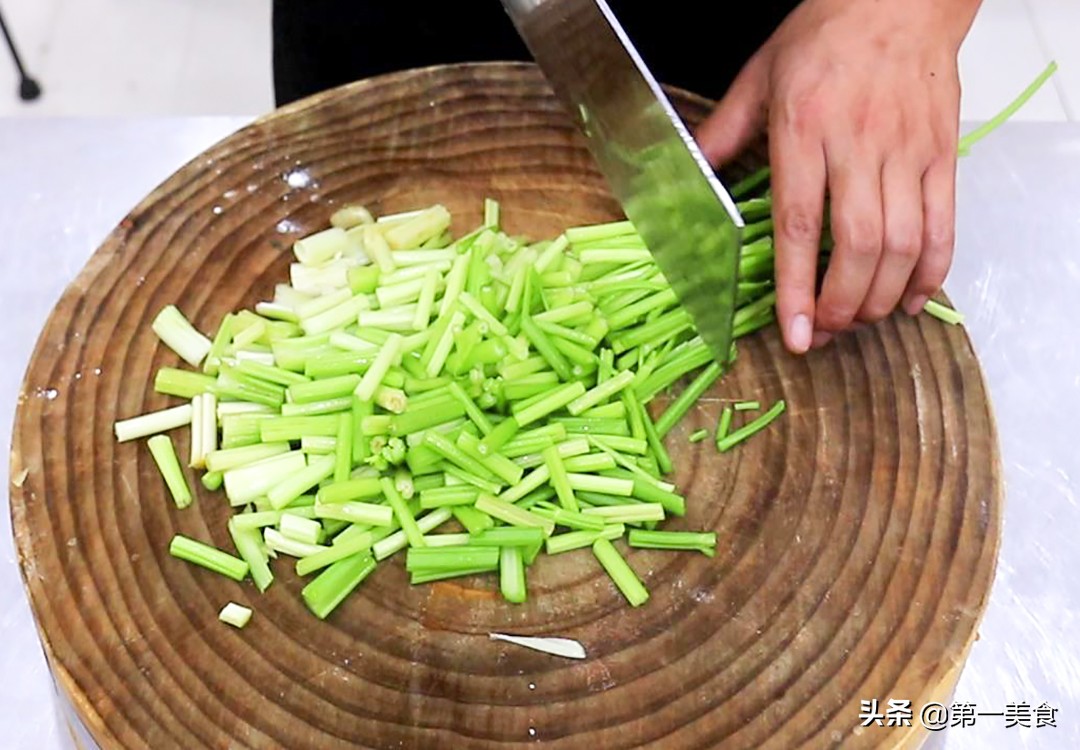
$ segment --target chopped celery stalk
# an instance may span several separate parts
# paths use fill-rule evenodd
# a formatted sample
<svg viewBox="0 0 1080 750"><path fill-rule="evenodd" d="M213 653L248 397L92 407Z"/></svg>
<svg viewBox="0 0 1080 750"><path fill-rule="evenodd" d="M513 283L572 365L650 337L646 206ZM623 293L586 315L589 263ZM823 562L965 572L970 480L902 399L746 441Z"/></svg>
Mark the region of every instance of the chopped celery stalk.
<svg viewBox="0 0 1080 750"><path fill-rule="evenodd" d="M181 398L190 399L197 395L215 390L216 379L204 374L167 367L160 368L155 377L154 388L156 392Z"/></svg>
<svg viewBox="0 0 1080 750"><path fill-rule="evenodd" d="M571 415L578 416L583 412L616 395L622 390L630 385L634 379L634 372L626 370L619 373L575 399L567 405L567 409Z"/></svg>
<svg viewBox="0 0 1080 750"><path fill-rule="evenodd" d="M729 433L733 417L734 408L730 406L725 406L721 413L720 419L718 425L716 435L716 441L718 449L721 442Z"/></svg>
<svg viewBox="0 0 1080 750"><path fill-rule="evenodd" d="M709 434L707 429L701 428L694 431L689 437L689 441L692 443L696 443L701 442L708 438Z"/></svg>
<svg viewBox="0 0 1080 750"><path fill-rule="evenodd" d="M500 500L509 504L515 503L550 480L550 471L546 465L540 465L527 475L517 484L504 491L499 497Z"/></svg>
<svg viewBox="0 0 1080 750"><path fill-rule="evenodd" d="M207 472L201 477L201 482L206 489L212 492L220 489L223 483L223 472Z"/></svg>
<svg viewBox="0 0 1080 750"><path fill-rule="evenodd" d="M165 432L172 429L190 424L192 420L192 404L185 404L178 406L115 422L114 431L118 442L124 442Z"/></svg>
<svg viewBox="0 0 1080 750"><path fill-rule="evenodd" d="M523 408L515 410L513 416L519 426L526 426L566 406L586 392L585 386L580 382L573 382L550 390L538 401Z"/></svg>
<svg viewBox="0 0 1080 750"><path fill-rule="evenodd" d="M598 476L587 474L567 473L567 479L572 489L577 490L602 493L619 496L630 497L633 493L634 481L615 477Z"/></svg>
<svg viewBox="0 0 1080 750"><path fill-rule="evenodd" d="M226 495L234 507L244 505L266 495L270 490L288 477L305 469L307 464L304 455L299 451L292 451L228 470L224 472L224 486Z"/></svg>
<svg viewBox="0 0 1080 750"><path fill-rule="evenodd" d="M786 403L782 398L771 408L756 419L718 440L717 447L719 451L724 452L764 429L783 413L786 408Z"/></svg>
<svg viewBox="0 0 1080 750"><path fill-rule="evenodd" d="M500 590L506 600L513 603L525 603L527 596L523 552L519 547L507 546L499 548L499 558Z"/></svg>
<svg viewBox="0 0 1080 750"><path fill-rule="evenodd" d="M934 300L928 300L924 306L923 311L932 316L946 323L953 325L963 324L964 320L964 315L956 310Z"/></svg>
<svg viewBox="0 0 1080 750"><path fill-rule="evenodd" d="M377 560L384 560L397 552L410 546L409 537L403 529L376 542L372 547L372 552ZM428 534L453 516L449 508L439 508L413 521L420 533L418 538L421 540L421 544L416 546L423 547L423 535Z"/></svg>
<svg viewBox="0 0 1080 750"><path fill-rule="evenodd" d="M283 478L268 489L266 495L273 509L281 509L290 503L302 494L333 474L336 463L335 456L320 456L313 458L303 469Z"/></svg>
<svg viewBox="0 0 1080 750"><path fill-rule="evenodd" d="M192 503L192 494L182 470L171 439L166 435L154 435L147 442L150 452L167 486L177 508L184 509Z"/></svg>
<svg viewBox="0 0 1080 750"><path fill-rule="evenodd" d="M609 540L602 538L595 540L592 547L594 555L604 568L622 594L633 607L638 607L645 603L649 597L648 591L641 580L626 561L619 553Z"/></svg>
<svg viewBox="0 0 1080 750"><path fill-rule="evenodd" d="M582 515L599 517L608 523L618 523L629 524L664 520L665 514L664 506L658 503L633 503L621 506L612 506L588 508L582 511Z"/></svg>
<svg viewBox="0 0 1080 750"><path fill-rule="evenodd" d="M321 540L323 533L322 525L317 521L294 514L286 512L281 515L278 525L279 530L283 536L296 541L311 544L318 544Z"/></svg>
<svg viewBox="0 0 1080 750"><path fill-rule="evenodd" d="M554 535L547 538L545 542L545 548L548 555L559 554L590 546L600 538L611 540L618 539L625 533L625 526L621 524L605 525L601 531L581 530Z"/></svg>
<svg viewBox="0 0 1080 750"><path fill-rule="evenodd" d="M268 557L264 548L260 528L255 526L243 527L238 522L239 516L234 516L227 524L234 545L241 558L248 564L252 579L259 591L264 591L272 584L274 576L268 565Z"/></svg>
<svg viewBox="0 0 1080 750"><path fill-rule="evenodd" d="M558 525L573 529L599 531L605 526L605 517L592 514L587 514L562 508L545 503L539 503L531 509L534 513L550 519Z"/></svg>
<svg viewBox="0 0 1080 750"><path fill-rule="evenodd" d="M382 485L379 477L361 477L341 482L337 481L319 488L315 502L323 504L329 504L380 497L382 493Z"/></svg>
<svg viewBox="0 0 1080 750"><path fill-rule="evenodd" d="M170 555L177 558L200 566L238 581L242 580L248 575L249 567L245 561L211 546L180 534L175 534L169 546Z"/></svg>
<svg viewBox="0 0 1080 750"><path fill-rule="evenodd" d="M350 412L339 415L339 424L338 433L334 447L335 459L335 466L333 476L334 482L344 482L348 480L352 469L353 443L353 422L350 402Z"/></svg>
<svg viewBox="0 0 1080 750"><path fill-rule="evenodd" d="M734 403L733 406L735 412L757 410L761 408L760 402L755 400L751 401L742 401Z"/></svg>
<svg viewBox="0 0 1080 750"><path fill-rule="evenodd" d="M511 503L488 494L481 494L474 505L475 509L513 526L536 527L542 529L547 537L554 532L555 524L550 520L537 515L530 511L519 508Z"/></svg>
<svg viewBox="0 0 1080 750"><path fill-rule="evenodd" d="M441 487L422 491L420 495L420 508L427 509L474 504L480 492L478 488L467 485L459 485L455 486Z"/></svg>
<svg viewBox="0 0 1080 750"><path fill-rule="evenodd" d="M429 572L437 570L451 570L461 568L488 568L493 569L497 566L499 558L499 548L494 546L469 545L454 547L414 547L409 549L406 560L406 571L411 572Z"/></svg>
<svg viewBox="0 0 1080 750"><path fill-rule="evenodd" d="M627 543L632 547L672 550L697 550L709 557L715 556L716 534L711 532L652 531L647 530L634 529L629 532Z"/></svg>
<svg viewBox="0 0 1080 750"><path fill-rule="evenodd" d="M358 524L381 527L387 527L392 525L395 517L393 509L389 506L352 501L333 503L320 503L316 500L315 513L317 518L340 520Z"/></svg>
<svg viewBox="0 0 1080 750"><path fill-rule="evenodd" d="M397 521L400 525L410 547L423 547L425 543L423 537L424 532L419 526L406 502L394 485L392 480L384 477L380 480L383 493L392 509Z"/></svg>
<svg viewBox="0 0 1080 750"><path fill-rule="evenodd" d="M299 558L310 556L326 549L323 545L297 541L285 535L271 527L263 527L263 539L269 548L279 553Z"/></svg>
<svg viewBox="0 0 1080 750"><path fill-rule="evenodd" d="M560 455L558 447L552 446L543 450L543 458L550 475L550 482L556 493L562 507L569 511L577 511L579 506L570 484L567 470Z"/></svg>
<svg viewBox="0 0 1080 750"><path fill-rule="evenodd" d="M463 546L469 544L471 540L470 535L466 533L445 533L441 534L429 534L424 537L427 548L450 547Z"/></svg>
<svg viewBox="0 0 1080 750"><path fill-rule="evenodd" d="M376 562L367 551L357 553L333 563L302 589L301 595L309 609L320 619L325 619L376 567Z"/></svg>
<svg viewBox="0 0 1080 750"><path fill-rule="evenodd" d="M262 443L236 448L214 450L206 455L205 463L208 470L214 472L222 472L289 452L290 447L288 442L277 442L275 443Z"/></svg>
<svg viewBox="0 0 1080 750"><path fill-rule="evenodd" d="M212 341L194 328L175 305L168 305L160 311L151 324L152 329L159 339L191 366L197 367L211 350Z"/></svg>
<svg viewBox="0 0 1080 750"><path fill-rule="evenodd" d="M719 363L713 362L700 373L692 382L678 397L655 423L655 428L659 437L663 439L678 422L712 385L720 376L722 372L722 367Z"/></svg>
<svg viewBox="0 0 1080 750"><path fill-rule="evenodd" d="M218 616L219 621L230 625L236 628L241 629L245 627L251 619L253 612L250 608L237 604L233 602L229 602L223 607Z"/></svg>

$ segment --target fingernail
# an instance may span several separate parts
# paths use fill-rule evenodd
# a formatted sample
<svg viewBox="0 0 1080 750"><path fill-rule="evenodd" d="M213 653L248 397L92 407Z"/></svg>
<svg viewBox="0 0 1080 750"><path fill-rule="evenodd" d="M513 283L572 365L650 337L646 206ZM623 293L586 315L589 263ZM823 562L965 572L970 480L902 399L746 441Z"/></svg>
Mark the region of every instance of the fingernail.
<svg viewBox="0 0 1080 750"><path fill-rule="evenodd" d="M811 322L808 316L804 314L797 314L792 319L789 325L788 334L791 347L796 353L804 353L809 349L813 332Z"/></svg>
<svg viewBox="0 0 1080 750"><path fill-rule="evenodd" d="M904 308L909 315L914 316L922 312L928 300L928 297L924 295L918 295L910 300Z"/></svg>
<svg viewBox="0 0 1080 750"><path fill-rule="evenodd" d="M813 334L812 343L812 348L819 348L829 343L833 338L834 334L826 331L818 331Z"/></svg>

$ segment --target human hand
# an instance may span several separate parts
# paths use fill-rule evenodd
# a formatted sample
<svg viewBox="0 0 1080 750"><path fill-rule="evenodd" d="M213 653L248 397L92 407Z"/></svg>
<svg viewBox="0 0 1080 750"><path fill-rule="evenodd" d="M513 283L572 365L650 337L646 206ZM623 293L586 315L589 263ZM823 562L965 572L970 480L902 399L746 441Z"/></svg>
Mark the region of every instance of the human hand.
<svg viewBox="0 0 1080 750"><path fill-rule="evenodd" d="M958 50L978 8L979 0L804 0L746 65L696 136L705 155L715 167L736 155L767 125L772 179L778 317L787 347L800 354L858 323L873 323L889 315L901 302L908 314L917 314L945 280L953 253L955 173L959 117ZM830 230L835 243L820 293L816 298L816 274L826 188L829 195Z"/></svg>

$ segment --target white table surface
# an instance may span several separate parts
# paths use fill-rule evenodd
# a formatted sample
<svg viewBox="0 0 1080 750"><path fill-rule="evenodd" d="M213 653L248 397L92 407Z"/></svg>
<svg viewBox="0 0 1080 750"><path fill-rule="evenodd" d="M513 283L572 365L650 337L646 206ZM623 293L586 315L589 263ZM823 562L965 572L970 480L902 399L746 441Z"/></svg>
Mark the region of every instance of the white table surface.
<svg viewBox="0 0 1080 750"><path fill-rule="evenodd" d="M988 380L1000 432L1006 483L1004 538L991 601L954 700L975 703L979 711L1003 712L1007 703L1049 704L1057 709L1057 728L1005 728L1002 717L980 717L974 726L935 734L930 746L951 749L1080 747L1080 454L1080 124L1008 124L962 161L959 177L957 258L946 288L958 307L968 314L968 327ZM189 158L246 123L237 117L150 119L0 120L0 319L4 325L0 387L0 486L7 487L9 434L20 382L38 334L53 304L103 238L139 200ZM6 504L0 519L0 748L50 750L65 746L54 708L53 691L16 565Z"/></svg>

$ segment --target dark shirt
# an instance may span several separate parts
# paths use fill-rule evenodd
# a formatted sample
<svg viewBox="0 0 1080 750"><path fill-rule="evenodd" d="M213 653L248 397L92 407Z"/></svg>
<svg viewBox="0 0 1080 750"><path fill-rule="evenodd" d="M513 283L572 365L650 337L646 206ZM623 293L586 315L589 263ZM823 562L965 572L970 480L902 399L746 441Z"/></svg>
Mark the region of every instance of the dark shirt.
<svg viewBox="0 0 1080 750"><path fill-rule="evenodd" d="M385 0L378 2L335 0L273 0L273 54L275 93L278 106L332 87L371 76L416 67L459 62L532 59L498 0ZM684 0L609 0L610 5L657 79L714 99L719 98L747 59L760 47L787 13L798 4L797 0L766 0L736 4L740 12L722 8L728 3Z"/></svg>

